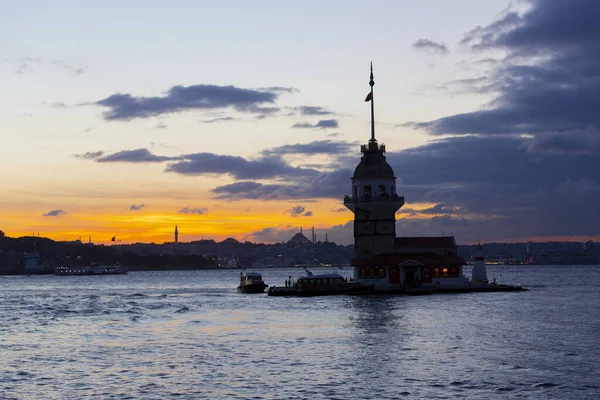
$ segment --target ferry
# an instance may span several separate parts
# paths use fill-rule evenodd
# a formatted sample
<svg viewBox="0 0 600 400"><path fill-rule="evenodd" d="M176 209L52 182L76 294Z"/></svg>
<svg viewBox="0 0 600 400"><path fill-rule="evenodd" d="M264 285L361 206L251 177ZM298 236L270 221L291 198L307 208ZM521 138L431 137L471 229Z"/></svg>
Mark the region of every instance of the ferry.
<svg viewBox="0 0 600 400"><path fill-rule="evenodd" d="M255 272L248 272L242 271L240 274L240 283L237 288L238 292L243 293L263 293L267 287L262 278L262 274Z"/></svg>
<svg viewBox="0 0 600 400"><path fill-rule="evenodd" d="M111 265L107 266L103 264L92 263L88 266L59 266L54 269L54 275L104 275L127 274L128 271L126 267L121 265Z"/></svg>
<svg viewBox="0 0 600 400"><path fill-rule="evenodd" d="M358 282L349 280L341 275L336 273L331 273L314 275L307 269L307 275L299 277L295 282L289 280L284 287L280 287L274 286L268 289L268 296L298 296L302 297L335 295L344 294L353 294L368 293L373 290L373 285L368 285Z"/></svg>

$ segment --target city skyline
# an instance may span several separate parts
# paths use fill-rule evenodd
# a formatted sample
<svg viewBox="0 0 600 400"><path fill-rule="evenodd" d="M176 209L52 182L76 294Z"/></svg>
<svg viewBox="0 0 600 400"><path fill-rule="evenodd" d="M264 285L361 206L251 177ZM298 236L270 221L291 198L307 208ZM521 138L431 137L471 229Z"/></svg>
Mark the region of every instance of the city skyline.
<svg viewBox="0 0 600 400"><path fill-rule="evenodd" d="M177 8L158 2L108 2L92 5L66 1L49 4L33 1L10 5L0 18L0 32L13 40L1 44L0 83L2 87L0 126L4 134L0 155L4 166L0 179L4 193L0 201L0 230L15 238L37 232L56 241L91 237L108 244L113 236L125 243L171 241L177 224L181 241L228 238L271 243L289 239L301 227L315 226L316 234L339 244L352 244L352 214L343 207L343 196L350 193L352 172L360 159L360 146L370 138L370 108L367 102L369 61L374 65L376 138L387 146L387 157L398 179L397 187L407 203L397 214L397 236L455 235L458 243L505 241L600 240L600 171L600 118L593 108L599 92L600 30L594 18L600 15L600 6L591 1L459 1L451 2L376 1L368 8L358 2L341 2L289 4L266 1L244 3L183 2Z"/></svg>

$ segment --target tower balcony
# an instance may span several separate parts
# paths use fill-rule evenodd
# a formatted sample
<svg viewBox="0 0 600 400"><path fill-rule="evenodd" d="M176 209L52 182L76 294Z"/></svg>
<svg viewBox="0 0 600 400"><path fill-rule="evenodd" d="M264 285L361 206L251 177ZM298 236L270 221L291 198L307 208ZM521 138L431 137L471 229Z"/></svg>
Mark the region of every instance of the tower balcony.
<svg viewBox="0 0 600 400"><path fill-rule="evenodd" d="M393 203L401 207L404 205L404 196L395 194L393 195L371 196L359 196L355 197L346 195L344 198L344 205L348 207L355 204L366 203Z"/></svg>

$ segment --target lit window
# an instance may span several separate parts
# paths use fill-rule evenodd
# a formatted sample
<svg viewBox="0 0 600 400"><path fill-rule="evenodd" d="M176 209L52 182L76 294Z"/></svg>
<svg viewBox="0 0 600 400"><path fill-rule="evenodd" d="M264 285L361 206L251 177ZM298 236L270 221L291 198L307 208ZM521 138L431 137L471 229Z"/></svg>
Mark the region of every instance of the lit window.
<svg viewBox="0 0 600 400"><path fill-rule="evenodd" d="M446 267L445 266L442 270L442 275L445 277L449 276L448 275L448 268Z"/></svg>

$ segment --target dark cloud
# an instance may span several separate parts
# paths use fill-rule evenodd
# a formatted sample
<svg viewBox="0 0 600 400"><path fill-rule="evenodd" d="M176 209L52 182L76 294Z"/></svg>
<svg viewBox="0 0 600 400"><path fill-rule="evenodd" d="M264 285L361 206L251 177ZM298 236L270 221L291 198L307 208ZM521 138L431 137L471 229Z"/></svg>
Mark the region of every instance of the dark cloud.
<svg viewBox="0 0 600 400"><path fill-rule="evenodd" d="M305 211L305 207L300 205L296 206L291 208L292 209L287 210L283 213L284 215L288 214L293 217L296 217L303 214Z"/></svg>
<svg viewBox="0 0 600 400"><path fill-rule="evenodd" d="M412 44L412 48L419 51L424 51L433 54L445 55L449 53L449 51L446 45L441 43L435 42L429 39L421 38Z"/></svg>
<svg viewBox="0 0 600 400"><path fill-rule="evenodd" d="M187 206L177 212L180 213L190 215L202 215L207 213L209 209L205 208L193 208L189 206Z"/></svg>
<svg viewBox="0 0 600 400"><path fill-rule="evenodd" d="M252 179L266 179L298 177L309 177L318 175L318 171L310 169L300 168L291 166L279 156L265 156L255 159L248 160L242 157L236 156L219 155L211 153L197 153L193 154L182 155L182 160L167 166L166 171L186 175L225 174L241 180Z"/></svg>
<svg viewBox="0 0 600 400"><path fill-rule="evenodd" d="M234 86L205 85L201 84L190 86L174 86L166 92L165 96L157 97L136 97L129 94L114 94L93 104L109 108L103 117L108 120L128 120L136 118L145 118L190 110L206 110L232 107L238 111L266 114L278 111L276 107L265 107L265 104L273 104L276 100L278 95L277 91L261 91L249 89L238 88Z"/></svg>
<svg viewBox="0 0 600 400"><path fill-rule="evenodd" d="M336 155L342 153L347 153L357 148L357 143L342 142L338 142L330 140L322 140L320 141L315 141L308 143L304 143L290 144L281 146L266 150L262 153L267 154L278 154L282 155L287 154L304 154L308 155L319 154L332 154Z"/></svg>
<svg viewBox="0 0 600 400"><path fill-rule="evenodd" d="M442 203L441 203L429 208L418 211L423 214L455 214L459 212L461 210L457 207L449 207Z"/></svg>
<svg viewBox="0 0 600 400"><path fill-rule="evenodd" d="M261 91L271 92L284 93L296 93L301 91L298 88L288 87L272 86L272 87L257 88L256 90Z"/></svg>
<svg viewBox="0 0 600 400"><path fill-rule="evenodd" d="M292 108L296 112L297 112L302 115L335 115L335 113L322 107L318 106L300 106Z"/></svg>
<svg viewBox="0 0 600 400"><path fill-rule="evenodd" d="M130 211L137 211L142 210L145 206L145 204L141 204L137 205L136 204L132 204L130 207Z"/></svg>
<svg viewBox="0 0 600 400"><path fill-rule="evenodd" d="M87 152L83 154L75 154L74 157L82 159L92 160L97 159L104 155L105 154L104 151L97 151L95 152Z"/></svg>
<svg viewBox="0 0 600 400"><path fill-rule="evenodd" d="M597 106L600 102L600 26L597 22L600 15L600 2L592 0L563 1L559 0L532 0L530 9L522 15L515 12L506 13L502 18L487 26L474 29L465 36L463 42L479 52L483 50L504 51L508 54L502 62L494 64L492 71L479 82L474 89L479 93L495 94L495 98L480 110L454 115L431 121L409 124L435 134L538 134L546 132L584 130L591 126L600 128L600 115L597 111Z"/></svg>
<svg viewBox="0 0 600 400"><path fill-rule="evenodd" d="M534 153L586 155L600 155L600 130L591 127L585 130L579 130L560 132L545 132L536 136L531 140L527 142L526 147L528 151Z"/></svg>
<svg viewBox="0 0 600 400"><path fill-rule="evenodd" d="M264 184L256 182L237 182L233 184L220 186L212 190L218 195L214 198L235 200L248 199L275 200L284 200L295 199L295 201L301 201L305 199L326 198L342 198L344 193L349 193L351 188L350 179L352 175L352 170L348 168L343 168L328 172L317 172L316 176L312 178L308 178L301 176L289 175L285 183L277 184Z"/></svg>
<svg viewBox="0 0 600 400"><path fill-rule="evenodd" d="M339 126L338 121L334 119L329 119L331 120L319 120L316 124L312 124L304 122L300 123L297 123L292 126L294 128L314 128L327 129L336 128Z"/></svg>
<svg viewBox="0 0 600 400"><path fill-rule="evenodd" d="M330 209L330 212L343 212L350 211L345 207L342 207L338 208Z"/></svg>
<svg viewBox="0 0 600 400"><path fill-rule="evenodd" d="M526 138L499 136L484 137L466 136L435 141L419 147L388 153L387 158L399 179L397 190L405 196L406 208L401 210L400 214L409 214L399 222L401 229L411 232L437 234L443 229L447 232L451 230L463 241L475 241L478 234L483 240L511 240L536 236L565 235L586 235L593 236L599 234L600 210L594 205L600 203L600 158L597 154L565 151L565 147L554 145L549 148L561 150L548 151L548 147L540 146L538 137ZM431 203L437 205L429 209L418 211L410 208L413 203ZM423 218L429 214L437 214L435 218Z"/></svg>
<svg viewBox="0 0 600 400"><path fill-rule="evenodd" d="M302 216L307 217L309 217L313 215L313 212L312 211L308 211L303 214L302 215Z"/></svg>
<svg viewBox="0 0 600 400"><path fill-rule="evenodd" d="M217 117L219 118L215 118L208 120L203 121L203 123L215 123L219 122L232 121L236 119L232 117Z"/></svg>
<svg viewBox="0 0 600 400"><path fill-rule="evenodd" d="M153 154L145 148L141 148L134 150L126 150L115 153L101 157L96 157L95 160L97 162L105 162L109 163L116 162L139 163L153 163L176 160L180 159L180 157L172 157L158 156ZM96 154L94 153L85 153L88 154Z"/></svg>
<svg viewBox="0 0 600 400"><path fill-rule="evenodd" d="M47 217L58 217L66 214L66 212L61 209L57 209L49 211L46 213L42 214L42 216Z"/></svg>

